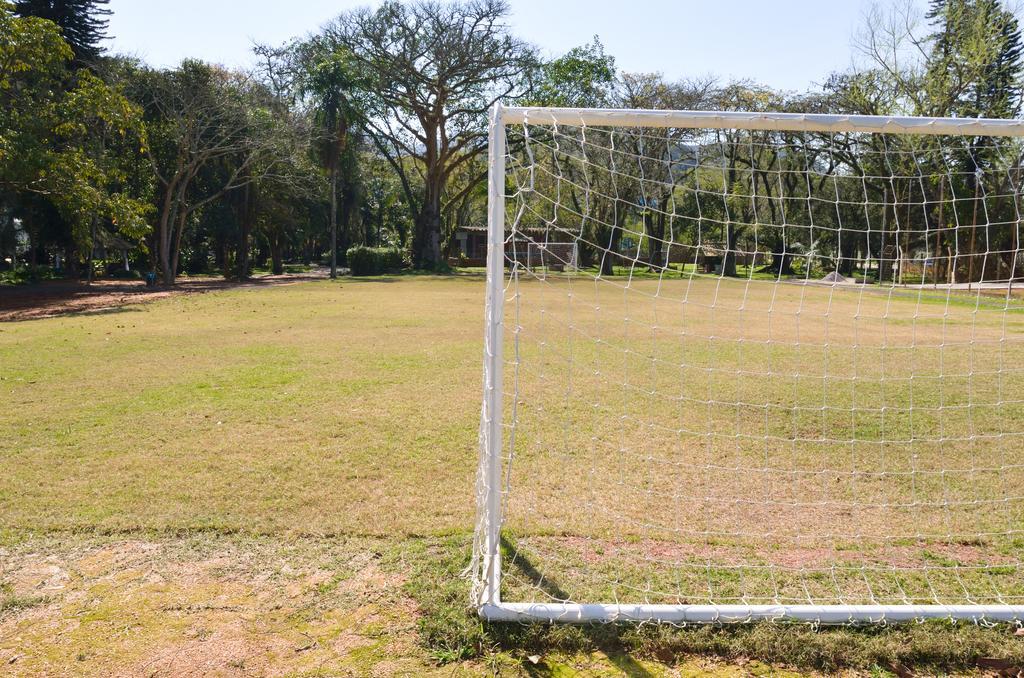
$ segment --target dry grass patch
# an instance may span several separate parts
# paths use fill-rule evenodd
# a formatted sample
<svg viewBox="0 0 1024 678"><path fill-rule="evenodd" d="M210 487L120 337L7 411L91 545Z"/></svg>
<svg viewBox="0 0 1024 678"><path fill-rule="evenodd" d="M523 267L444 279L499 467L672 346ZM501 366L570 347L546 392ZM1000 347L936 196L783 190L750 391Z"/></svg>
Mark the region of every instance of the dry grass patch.
<svg viewBox="0 0 1024 678"><path fill-rule="evenodd" d="M89 675L195 675L224 674L293 675L317 672L371 674L386 664L405 674L431 674L434 664L416 642L417 605L404 595L401 575L380 570L379 541L281 541L200 537L183 540L124 540L66 537L62 538L30 538L4 548L1 577L17 594L47 593L46 603L0 615L0 658L10 670L22 675L81 673Z"/></svg>

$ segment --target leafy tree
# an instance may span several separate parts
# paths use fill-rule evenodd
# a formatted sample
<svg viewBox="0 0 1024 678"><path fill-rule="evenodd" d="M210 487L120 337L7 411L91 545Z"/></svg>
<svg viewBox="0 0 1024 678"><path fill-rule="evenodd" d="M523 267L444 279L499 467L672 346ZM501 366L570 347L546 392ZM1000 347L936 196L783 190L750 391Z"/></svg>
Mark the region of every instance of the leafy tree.
<svg viewBox="0 0 1024 678"><path fill-rule="evenodd" d="M679 242L683 235L680 225L670 223L669 214L677 197L677 187L690 180L697 162L679 162L696 143L695 132L691 130L666 128L646 131L642 134L626 133L626 141L635 156L642 159L640 168L643 179L637 183L637 210L641 226L640 231L646 235L648 263L652 270L665 265L671 253L665 243ZM618 80L615 92L615 104L627 108L664 109L701 109L716 106L715 98L720 94L713 79L707 78L668 83L659 73L623 73ZM735 270L735 256L730 251L726 259L726 269L731 264Z"/></svg>
<svg viewBox="0 0 1024 678"><path fill-rule="evenodd" d="M178 69L167 71L146 70L138 75L133 94L143 106L150 140L147 152L156 182L157 224L155 248L164 283L173 284L179 267L182 239L192 220L203 208L233 192L272 174L285 161L291 148L282 136L283 128L279 119L257 103L264 94L248 75L223 70L195 60L185 60Z"/></svg>
<svg viewBox="0 0 1024 678"><path fill-rule="evenodd" d="M851 72L831 77L825 89L832 110L852 113L1002 118L1015 117L1021 111L1022 45L1018 20L1002 0L932 0L924 17L929 28L924 28L909 6L885 14L878 9L869 14L859 40L860 51L868 61ZM1016 229L997 224L1015 221L1013 205L1006 201L986 204L981 191L982 181L1009 183L1009 172L991 173L993 145L982 138L965 138L951 145L949 139L892 137L884 140L871 138L872 156L839 150L846 166L873 177L892 172L899 176L923 175L928 181L898 180L884 184L868 181L868 189L874 193L871 218L879 225L869 243L864 234L857 236L872 251L881 254L880 275L883 279L895 276L887 250L927 249L938 262L935 272L951 282L972 281L985 277L987 267L1012 268L1011 252L1016 251ZM904 232L902 242L896 243L890 224L907 223L911 215L897 215L893 204L903 201L928 203L927 224L940 225L930 243ZM978 240L1001 254L978 257ZM888 166L861 166L872 158L888 158ZM992 194L1011 193L1008 185L993 185ZM990 215L983 226L978 223L983 206ZM958 229L948 228L953 223L972 226ZM915 229L920 233L927 230L923 222Z"/></svg>
<svg viewBox="0 0 1024 678"><path fill-rule="evenodd" d="M359 160L361 181L360 204L363 243L378 247L393 246L407 252L409 235L411 228L409 212L404 203L404 196L397 177L391 169L390 165L374 151L368 150L361 153Z"/></svg>
<svg viewBox="0 0 1024 678"><path fill-rule="evenodd" d="M985 117L1006 118L1016 116L1021 106L1022 47L1021 32L1017 17L998 0L933 0L927 15L936 30L930 37L932 47L928 57L926 87L935 114L963 117Z"/></svg>
<svg viewBox="0 0 1024 678"><path fill-rule="evenodd" d="M572 107L598 107L610 105L616 80L616 69L614 57L606 54L599 38L595 36L592 43L573 48L564 55L544 64L540 68L533 91L529 97L531 104L543 106Z"/></svg>
<svg viewBox="0 0 1024 678"><path fill-rule="evenodd" d="M430 268L442 265L442 219L448 208L486 179L485 172L473 173L457 192L446 191L450 178L485 151L487 136L486 114L494 102L519 98L528 91L530 77L536 63L533 49L508 33L504 20L509 10L504 0L471 0L443 3L420 0L408 3L387 0L376 9L362 8L345 13L327 28L324 36L334 47L350 54L365 77L366 87L374 95L361 123L366 134L399 176L414 225L412 252L415 267Z"/></svg>
<svg viewBox="0 0 1024 678"><path fill-rule="evenodd" d="M597 107L614 105L617 76L614 58L607 54L596 37L591 44L573 48L563 56L538 66L533 78L533 86L527 97L528 104L544 106ZM568 236L580 239L580 261L588 265L600 247L616 249L621 235L621 225L611 223L615 216L624 215L610 200L594 199L583 191L569 188L566 197L568 215L555 214L571 232ZM574 185L594 184L594 195L614 195L613 174L599 164L608 160L603 154L593 159L595 172L583 162L569 162L550 169L555 173L562 172L571 179ZM613 261L605 255L600 262L604 275L613 274ZM594 129L595 142L606 138L606 130ZM514 148L522 142L516 135L509 139L510 148ZM581 156L587 150L580 147ZM544 130L536 130L540 134L545 134Z"/></svg>
<svg viewBox="0 0 1024 678"><path fill-rule="evenodd" d="M105 38L111 12L107 7L109 0L15 0L15 10L18 15L25 17L37 17L51 21L59 27L64 38L71 47L77 60L81 63L95 60L103 51L100 44Z"/></svg>
<svg viewBox="0 0 1024 678"><path fill-rule="evenodd" d="M941 108L941 114L962 117L982 117L1005 118L1016 116L1021 110L1022 58L1021 30L1016 16L998 0L933 0L927 16L937 30L931 37L932 49L929 55L926 82L930 99ZM981 200L981 175L991 167L994 151L982 138L970 139L964 149L951 160L966 179L963 194L973 194L971 213L963 223L972 223L968 243L957 243L957 251L967 250L967 281L975 281L977 273L983 275L983 263L977 262L978 216Z"/></svg>
<svg viewBox="0 0 1024 678"><path fill-rule="evenodd" d="M35 254L45 221L59 220L70 230L65 241L91 257L101 219L132 239L140 239L145 231L145 203L127 187L129 165L146 144L138 110L120 94L86 70L71 74L66 67L73 54L53 23L35 17L23 18L13 15L10 5L0 6L0 154L0 188L19 196Z"/></svg>
<svg viewBox="0 0 1024 678"><path fill-rule="evenodd" d="M13 14L13 5L0 1L0 185L12 190L30 190L36 185L49 160L45 140L54 121L45 114L55 112L62 95L62 83L66 76L65 63L73 57L71 50L53 23L33 18L19 18Z"/></svg>
<svg viewBox="0 0 1024 678"><path fill-rule="evenodd" d="M316 138L309 116L294 106L292 83L280 77L281 71L269 60L255 75L255 81L249 89L249 108L257 123L248 132L252 137L265 137L266 148L255 167L254 179L233 191L240 229L236 263L237 278L247 278L250 272L250 237L254 235L270 249L273 273L283 273L283 250L293 239L290 234L298 230L303 211L294 209L323 194L323 186L312 158L311 149Z"/></svg>
<svg viewBox="0 0 1024 678"><path fill-rule="evenodd" d="M149 231L145 218L149 212L148 195L139 195L127 190L131 174L138 166L132 160L145 148L145 134L141 120L141 112L123 96L113 93L105 83L84 70L77 77L77 86L69 92L58 111L59 124L54 127L54 138L57 142L51 165L61 169L50 173L51 200L72 230L72 240L86 251L88 280L93 280L92 258L102 220L108 221L123 235L138 243Z"/></svg>

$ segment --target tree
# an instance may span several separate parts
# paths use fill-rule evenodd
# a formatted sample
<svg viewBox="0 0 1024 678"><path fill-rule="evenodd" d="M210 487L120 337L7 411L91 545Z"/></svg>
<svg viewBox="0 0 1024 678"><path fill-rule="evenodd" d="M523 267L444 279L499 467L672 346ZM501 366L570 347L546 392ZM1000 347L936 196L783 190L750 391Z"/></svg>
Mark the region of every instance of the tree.
<svg viewBox="0 0 1024 678"><path fill-rule="evenodd" d="M342 191L343 225L347 234L355 196L356 154L357 142L353 130L362 110L358 100L359 74L350 53L343 47L333 46L323 38L314 38L298 46L298 92L308 103L318 127L317 142L320 160L327 173L330 196L330 277L337 278L338 254L338 190L339 176L345 176L345 184Z"/></svg>
<svg viewBox="0 0 1024 678"><path fill-rule="evenodd" d="M557 158L547 153L544 161L552 164L552 174L564 173L571 181L566 197L565 216L559 204L555 216L567 231L565 235L580 242L579 255L581 263L588 265L601 248L616 249L621 235L621 224L613 223L614 217L622 214L610 200L600 197L613 195L615 176L607 166L609 158L606 154L587 154L587 147L574 145L572 155L556 167ZM596 37L593 43L571 49L565 55L540 65L528 100L530 104L545 106L597 107L614 105L615 86L617 75L614 58L606 53ZM614 271L612 256L602 256L599 262L603 274L611 275ZM607 140L605 129L594 129L596 144ZM579 190L576 186L594 186L594 192ZM511 144L520 144L519 138L512 138Z"/></svg>
<svg viewBox="0 0 1024 678"><path fill-rule="evenodd" d="M927 92L943 115L955 115L959 117L1013 117L1019 112L1021 103L1022 48L1020 24L1012 12L1004 8L999 0L933 0L927 16L936 30L929 38L932 46L927 61Z"/></svg>
<svg viewBox="0 0 1024 678"><path fill-rule="evenodd" d="M509 10L504 0L471 0L448 3L420 0L410 3L387 0L376 9L363 8L347 12L330 25L323 36L336 48L350 53L364 75L367 89L373 93L372 104L360 121L365 132L399 177L414 224L412 251L414 267L431 268L442 265L442 219L450 204L457 203L487 178L483 171L472 175L457 192L445 192L450 177L485 151L487 134L486 113L495 102L518 99L528 91L529 77L537 62L532 48L510 35L504 22Z"/></svg>
<svg viewBox="0 0 1024 678"><path fill-rule="evenodd" d="M967 117L1015 117L1021 110L1022 42L1018 19L1000 0L933 0L924 18L930 22L932 32L927 34L909 8L897 9L887 16L876 10L868 17L860 42L861 52L868 57L868 66L830 81L831 96L858 112ZM1010 203L985 205L990 217L980 228L978 222L982 204L981 180L1010 182L1009 172L989 173L994 158L992 144L981 138L968 138L955 149L930 140L917 142L913 152L931 165L924 173L937 178L924 187L926 201L935 206L928 219L944 227L937 229L934 242L927 245L945 268L944 274L950 282L984 279L987 267L1013 267L1009 252L1016 250L1016 229L992 224L1014 221L1008 216L997 220L994 211L1014 212ZM978 261L978 240L1003 253ZM912 185L891 187L909 197ZM947 228L953 222L971 225L970 229ZM996 195L1008 192L1008 186L993 186ZM885 210L882 223L897 217ZM962 198L946 205L953 194ZM892 143L909 143L903 138Z"/></svg>
<svg viewBox="0 0 1024 678"><path fill-rule="evenodd" d="M566 54L543 64L540 68L533 90L529 96L530 103L542 106L569 107L597 107L610 105L616 79L616 69L614 57L605 53L604 47L596 35L591 43L570 49Z"/></svg>
<svg viewBox="0 0 1024 678"><path fill-rule="evenodd" d="M13 14L13 5L0 1L0 200L7 209L0 209L8 219L18 210L29 239L29 262L33 267L37 262L44 224L42 219L30 217L29 211L48 190L44 180L53 162L52 151L48 139L57 121L55 116L63 96L63 82L66 77L66 63L74 55L54 24L36 17L22 18Z"/></svg>
<svg viewBox="0 0 1024 678"><path fill-rule="evenodd" d="M223 70L198 61L186 60L179 68L171 71L143 71L136 80L135 93L145 112L150 141L147 152L157 185L157 227L155 245L157 260L165 284L173 284L178 271L182 239L192 217L206 206L230 193L275 172L288 154L288 145L282 143L278 121L252 102L260 96L258 88L247 75Z"/></svg>
<svg viewBox="0 0 1024 678"><path fill-rule="evenodd" d="M361 222L364 228L363 242L377 247L394 246L408 251L408 237L411 230L409 211L404 204L404 197L399 180L387 162L374 149L361 152L359 162L362 189L360 195Z"/></svg>
<svg viewBox="0 0 1024 678"><path fill-rule="evenodd" d="M927 75L931 91L939 94L949 109L949 113L961 117L1013 117L1020 113L1022 63L1021 31L1016 17L997 0L934 0L928 15L938 30L932 37L934 46L929 58ZM995 151L983 138L972 138L953 161L966 179L966 193L973 194L970 237L966 244L967 280L971 283L984 274L985 262L977 262L978 215L981 198L981 176L992 168ZM993 236L990 226L986 223L983 237L986 242Z"/></svg>
<svg viewBox="0 0 1024 678"><path fill-rule="evenodd" d="M293 234L300 231L303 210L295 207L305 207L308 201L322 195L322 185L311 156L311 151L318 134L312 129L310 116L295 106L295 79L284 58L288 50L257 47L255 52L264 59L248 92L250 115L257 123L246 133L265 137L266 147L252 173L254 179L231 191L239 228L236 262L236 277L243 279L249 277L251 265L249 251L253 235L270 249L273 273L282 274L284 269L283 255L285 247L293 241Z"/></svg>
<svg viewBox="0 0 1024 678"><path fill-rule="evenodd" d="M60 123L55 127L52 141L56 141L52 165L61 169L50 173L51 201L71 227L73 241L86 253L88 282L93 280L93 255L104 220L133 242L139 242L149 231L145 218L149 212L148 195L139 195L130 190L130 173L138 166L132 160L145 149L146 139L139 109L122 96L111 91L105 83L86 70L77 75L77 86L69 92L58 112Z"/></svg>
<svg viewBox="0 0 1024 678"><path fill-rule="evenodd" d="M30 16L50 20L60 28L63 36L74 52L76 60L80 63L90 62L96 59L103 51L99 44L107 37L106 32L111 12L107 7L109 0L15 0L15 10L18 15L25 17Z"/></svg>
<svg viewBox="0 0 1024 678"><path fill-rule="evenodd" d="M62 96L62 82L66 76L65 64L74 55L53 24L34 18L19 18L13 14L13 6L0 1L0 185L12 190L31 190L49 162L44 141L54 122L47 114L54 112Z"/></svg>
<svg viewBox="0 0 1024 678"><path fill-rule="evenodd" d="M0 149L0 188L19 197L32 243L32 257L37 252L44 221L61 221L66 230L64 241L90 257L102 219L130 238L137 241L145 233L145 203L127 187L127 168L146 144L139 111L125 98L87 70L71 74L66 67L73 54L53 23L34 17L18 18L6 3L0 6Z"/></svg>
<svg viewBox="0 0 1024 678"><path fill-rule="evenodd" d="M646 130L641 134L627 134L627 142L639 160L642 178L637 187L639 195L637 202L642 231L647 239L648 265L653 271L668 264L671 253L665 246L677 242L681 229L668 218L676 197L677 187L690 178L697 166L696 162L686 163L680 162L687 149L695 146L694 130L665 128ZM718 96L713 78L704 78L673 83L665 81L660 74L624 73L620 76L616 92L616 104L626 108L698 110L714 105L713 97ZM726 267L735 271L735 254L730 250L726 256Z"/></svg>

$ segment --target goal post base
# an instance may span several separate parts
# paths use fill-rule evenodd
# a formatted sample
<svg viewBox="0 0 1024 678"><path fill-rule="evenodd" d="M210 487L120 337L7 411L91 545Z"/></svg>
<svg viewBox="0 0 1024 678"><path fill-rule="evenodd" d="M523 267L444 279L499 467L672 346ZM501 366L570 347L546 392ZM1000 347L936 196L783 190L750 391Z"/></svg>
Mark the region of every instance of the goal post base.
<svg viewBox="0 0 1024 678"><path fill-rule="evenodd" d="M484 620L495 622L552 622L576 624L622 622L643 623L654 622L677 623L736 623L760 621L788 621L835 625L840 624L906 622L928 619L961 620L975 622L1011 622L1024 620L1024 606L1017 605L707 605L597 604L549 603L499 603L479 606L478 613Z"/></svg>

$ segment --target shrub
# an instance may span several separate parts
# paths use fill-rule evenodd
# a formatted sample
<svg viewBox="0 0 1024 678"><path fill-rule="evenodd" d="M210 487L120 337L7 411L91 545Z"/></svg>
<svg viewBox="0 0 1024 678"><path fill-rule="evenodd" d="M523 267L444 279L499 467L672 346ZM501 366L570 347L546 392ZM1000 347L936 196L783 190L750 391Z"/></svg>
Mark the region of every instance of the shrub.
<svg viewBox="0 0 1024 678"><path fill-rule="evenodd" d="M116 266L108 267L108 275L112 278L126 280L135 280L142 279L142 273L138 270L134 269L127 271L124 270L123 265L119 263Z"/></svg>
<svg viewBox="0 0 1024 678"><path fill-rule="evenodd" d="M0 285L21 285L39 282L46 280L52 280L61 278L62 276L49 267L44 265L40 265L35 267L23 266L17 268L13 270L0 271Z"/></svg>
<svg viewBox="0 0 1024 678"><path fill-rule="evenodd" d="M362 246L351 247L347 252L347 261L353 276L366 276L398 271L404 267L404 255L401 249L392 247L388 248L374 248Z"/></svg>

